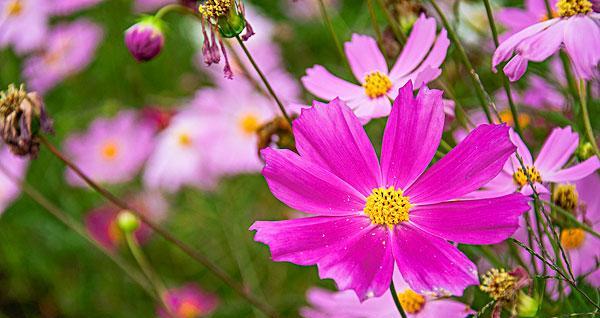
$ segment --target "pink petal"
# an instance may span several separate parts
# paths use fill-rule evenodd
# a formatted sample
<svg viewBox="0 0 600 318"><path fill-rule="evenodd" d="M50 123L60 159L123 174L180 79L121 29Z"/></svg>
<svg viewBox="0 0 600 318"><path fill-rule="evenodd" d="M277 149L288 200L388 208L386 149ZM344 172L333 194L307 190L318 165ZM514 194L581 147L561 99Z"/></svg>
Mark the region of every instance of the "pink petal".
<svg viewBox="0 0 600 318"><path fill-rule="evenodd" d="M305 159L328 170L352 186L365 196L369 195L373 189L378 187L381 183L381 174L376 153L359 120L347 106L337 99L327 104L315 103L312 108L303 110L299 118L294 121L293 130L296 141L296 146L300 155Z"/></svg>
<svg viewBox="0 0 600 318"><path fill-rule="evenodd" d="M544 143L534 165L541 172L551 172L559 170L563 166L565 165L578 146L579 140L578 134L573 132L570 126L563 128L555 128Z"/></svg>
<svg viewBox="0 0 600 318"><path fill-rule="evenodd" d="M573 181L581 179L593 173L600 168L600 160L595 156L590 158L579 164L577 164L568 168L557 171L557 172L542 176L544 181L557 182L562 182Z"/></svg>
<svg viewBox="0 0 600 318"><path fill-rule="evenodd" d="M526 59L532 61L539 62L543 61L553 54L559 49L564 37L563 35L566 24L561 19L559 22L552 25L546 29L524 40L517 46L516 50Z"/></svg>
<svg viewBox="0 0 600 318"><path fill-rule="evenodd" d="M360 99L355 100L357 103L352 102L347 104L350 108L351 107L355 115L359 118L360 122L364 125L372 119L377 118L384 117L389 115L391 110L391 103L389 98L385 95L376 99L372 99L365 95L365 97Z"/></svg>
<svg viewBox="0 0 600 318"><path fill-rule="evenodd" d="M316 65L306 70L307 74L301 80L305 88L310 92L316 96L327 100L331 100L338 97L346 101L358 98L365 95L364 87L348 82L333 75L322 66Z"/></svg>
<svg viewBox="0 0 600 318"><path fill-rule="evenodd" d="M461 252L455 247L446 241L438 237L427 233L411 225L403 225L394 227L393 238L393 251L395 259L402 276L412 289L419 293L433 292L437 294L445 294L462 295L464 289L468 286L478 284L477 271L476 266Z"/></svg>
<svg viewBox="0 0 600 318"><path fill-rule="evenodd" d="M364 82L365 76L374 71L378 71L386 75L388 74L388 68L385 59L376 42L372 37L353 33L351 42L346 42L344 45L346 55L351 68L354 75L361 83Z"/></svg>
<svg viewBox="0 0 600 318"><path fill-rule="evenodd" d="M476 190L484 185L499 173L509 156L516 150L509 138L509 126L503 125L481 125L476 128L460 143L422 175L406 190L405 194L410 197L411 202L422 204L439 202L457 198Z"/></svg>
<svg viewBox="0 0 600 318"><path fill-rule="evenodd" d="M598 24L598 19L595 20L591 17L585 16L576 16L571 18L567 21L564 33L564 43L573 63L573 66L579 78L590 79L599 73L597 67L600 60L600 28Z"/></svg>
<svg viewBox="0 0 600 318"><path fill-rule="evenodd" d="M533 160L531 154L529 150L523 141L517 133L511 128L509 132L510 138L513 144L517 147L516 151L523 160L524 165L529 166L533 165ZM511 158L513 168L511 172L514 172L521 168L521 164L514 154Z"/></svg>
<svg viewBox="0 0 600 318"><path fill-rule="evenodd" d="M270 248L273 261L285 261L300 265L318 265L320 279L330 278L334 280L340 290L353 289L361 301L366 299L368 295L381 296L389 287L393 270L393 261L387 228L371 225L370 219L366 217L311 217L284 221L270 222L259 221L253 224L250 230L256 230L255 240L267 244Z"/></svg>
<svg viewBox="0 0 600 318"><path fill-rule="evenodd" d="M532 25L511 36L500 44L494 53L492 59L492 68L494 71L496 66L502 62L507 60L512 56L515 49L522 41L542 31L552 25L560 21L560 19L551 19L546 21Z"/></svg>
<svg viewBox="0 0 600 318"><path fill-rule="evenodd" d="M471 314L475 314L475 312L468 307L470 306L458 301L450 299L432 299L427 301L422 311L415 315L413 318L434 318L438 317L453 318L463 318Z"/></svg>
<svg viewBox="0 0 600 318"><path fill-rule="evenodd" d="M266 148L261 151L266 163L262 172L274 196L291 207L303 212L324 215L347 215L356 214L364 208L364 197L348 184L328 171L288 150L277 150L270 148Z"/></svg>
<svg viewBox="0 0 600 318"><path fill-rule="evenodd" d="M510 31L515 32L519 31L529 26L538 22L538 21L534 15L526 10L521 9L517 8L504 8L499 10L495 15L497 21L507 27Z"/></svg>
<svg viewBox="0 0 600 318"><path fill-rule="evenodd" d="M390 72L390 77L393 79L397 79L402 77L409 73L416 68L427 55L434 42L436 33L436 23L434 18L428 18L422 13L415 23L401 54Z"/></svg>
<svg viewBox="0 0 600 318"><path fill-rule="evenodd" d="M417 225L422 230L454 242L470 244L493 244L498 243L511 236L517 229L519 225L519 216L529 209L528 200L524 195L515 193L506 196L486 199L455 201L415 207L410 212L410 221Z"/></svg>
<svg viewBox="0 0 600 318"><path fill-rule="evenodd" d="M415 87L419 87L438 77L441 73L441 69L439 68L443 62L446 56L447 50L450 44L450 42L447 36L447 30L442 29L433 47L423 62L413 71L398 78L392 78L392 81L403 86L407 81L412 80Z"/></svg>
<svg viewBox="0 0 600 318"><path fill-rule="evenodd" d="M504 67L503 70L510 81L514 82L520 79L526 71L528 64L528 60L524 59L520 54L516 54Z"/></svg>
<svg viewBox="0 0 600 318"><path fill-rule="evenodd" d="M442 92L437 90L430 90L426 87L421 90L416 98L413 97L413 88L410 81L401 90L395 102L384 132L381 156L381 168L385 186L392 186L404 189L414 181L425 169L433 157L439 144L443 130L444 122L444 117L442 97Z"/></svg>

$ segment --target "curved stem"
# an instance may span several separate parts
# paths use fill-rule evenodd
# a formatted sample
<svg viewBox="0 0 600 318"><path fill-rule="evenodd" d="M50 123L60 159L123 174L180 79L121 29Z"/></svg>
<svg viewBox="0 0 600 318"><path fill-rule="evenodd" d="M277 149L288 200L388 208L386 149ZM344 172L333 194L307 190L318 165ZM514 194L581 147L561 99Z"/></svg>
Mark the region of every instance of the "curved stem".
<svg viewBox="0 0 600 318"><path fill-rule="evenodd" d="M600 158L600 151L596 142L595 138L591 124L587 107L586 85L585 80L580 80L579 90L579 96L581 107L582 113L582 117L587 138L591 145L597 157Z"/></svg>
<svg viewBox="0 0 600 318"><path fill-rule="evenodd" d="M367 3L370 16L371 23L373 28L376 35L378 45L380 49L384 54L387 58L387 52L384 47L382 34L378 23L377 22L377 17L374 9L373 0L367 0Z"/></svg>
<svg viewBox="0 0 600 318"><path fill-rule="evenodd" d="M269 93L273 98L277 104L282 114L288 123L292 126L292 121L290 117L287 113L283 104L275 92L264 74L260 69L251 54L248 50L244 43L238 35L235 36L239 44L242 48L248 59L252 65L266 87Z"/></svg>
<svg viewBox="0 0 600 318"><path fill-rule="evenodd" d="M319 8L322 18L328 29L334 41L337 50L340 57L345 63L347 67L349 67L347 59L340 41L336 33L331 20L327 11L327 9L323 1L324 0L317 0L319 4Z"/></svg>
<svg viewBox="0 0 600 318"><path fill-rule="evenodd" d="M161 19L168 13L171 12L177 12L181 13L194 15L194 13L192 10L185 6L177 4L168 4L159 9L155 15L156 18Z"/></svg>
<svg viewBox="0 0 600 318"><path fill-rule="evenodd" d="M89 177L78 167L68 159L43 136L39 136L42 144L54 155L72 170L92 188L101 195L116 206L122 209L130 210L138 216L142 222L149 226L154 231L168 241L173 244L190 257L202 265L232 289L244 299L270 317L278 317L277 313L267 304L258 299L248 292L223 270L204 255L185 243L181 241L160 226L149 219L144 215L135 210L126 203L96 183Z"/></svg>
<svg viewBox="0 0 600 318"><path fill-rule="evenodd" d="M391 283L390 284L390 291L392 295L394 302L398 310L398 311L402 318L407 318L407 316L401 304L396 290L392 279Z"/></svg>

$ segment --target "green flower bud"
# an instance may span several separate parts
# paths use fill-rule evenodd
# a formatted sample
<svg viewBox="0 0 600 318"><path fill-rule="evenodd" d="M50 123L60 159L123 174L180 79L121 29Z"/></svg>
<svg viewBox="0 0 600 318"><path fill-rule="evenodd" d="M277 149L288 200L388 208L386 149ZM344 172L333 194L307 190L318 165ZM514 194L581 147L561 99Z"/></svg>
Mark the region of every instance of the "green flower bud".
<svg viewBox="0 0 600 318"><path fill-rule="evenodd" d="M580 145L577 150L576 153L578 158L582 161L586 160L594 156L594 151L592 146L591 143L587 142L585 143Z"/></svg>
<svg viewBox="0 0 600 318"><path fill-rule="evenodd" d="M521 290L518 295L517 312L519 317L536 317L538 310L540 304L538 300L526 294Z"/></svg>
<svg viewBox="0 0 600 318"><path fill-rule="evenodd" d="M117 219L117 223L119 227L123 232L128 233L132 233L136 231L139 227L140 225L140 221L138 217L132 212L128 210L123 210L118 214Z"/></svg>

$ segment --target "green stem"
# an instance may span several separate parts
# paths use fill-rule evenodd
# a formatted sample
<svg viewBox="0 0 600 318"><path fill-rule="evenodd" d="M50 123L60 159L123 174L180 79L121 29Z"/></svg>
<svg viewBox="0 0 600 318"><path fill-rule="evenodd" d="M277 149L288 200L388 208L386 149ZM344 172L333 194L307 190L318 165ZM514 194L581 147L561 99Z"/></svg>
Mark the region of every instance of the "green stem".
<svg viewBox="0 0 600 318"><path fill-rule="evenodd" d="M587 138L591 145L597 157L600 158L600 151L596 142L590 120L587 106L586 85L585 80L580 80L579 90L579 98L582 112L582 118Z"/></svg>
<svg viewBox="0 0 600 318"><path fill-rule="evenodd" d="M584 223L579 221L573 214L567 211L561 207L557 205L552 202L546 201L542 201L547 204L548 204L553 208L560 214L565 217L571 222L575 224L580 228L592 235L598 238L600 238L600 233L594 231L591 227Z"/></svg>
<svg viewBox="0 0 600 318"><path fill-rule="evenodd" d="M398 310L398 311L402 318L407 318L407 316L402 306L398 297L398 294L395 288L393 280L393 278L390 284L390 291L392 295L394 302Z"/></svg>
<svg viewBox="0 0 600 318"><path fill-rule="evenodd" d="M177 4L168 4L159 9L155 15L156 18L161 19L168 13L171 12L177 12L181 13L194 15L195 14L192 10L185 6Z"/></svg>
<svg viewBox="0 0 600 318"><path fill-rule="evenodd" d="M435 0L429 0L440 18L450 37L456 46L460 57L463 63L466 67L475 87L476 94L479 101L489 123L493 123L490 110L488 104L491 105L495 109L493 102L489 99L489 95L484 92L483 86L468 57L465 50L452 26L449 23L445 15ZM486 103L486 95L488 100Z"/></svg>
<svg viewBox="0 0 600 318"><path fill-rule="evenodd" d="M319 9L323 20L327 27L331 36L334 41L337 50L340 57L344 62L345 60L345 64L349 67L347 59L340 41L339 40L336 33L331 20L327 11L327 9L323 1L324 0L318 0L319 5Z"/></svg>
<svg viewBox="0 0 600 318"><path fill-rule="evenodd" d="M383 1L384 0L377 0L379 5L382 9L384 13L386 19L394 35L399 42L404 45L405 44L407 40L407 36L403 33L399 25L392 15Z"/></svg>
<svg viewBox="0 0 600 318"><path fill-rule="evenodd" d="M502 67L499 72L499 76L501 77L502 83L507 96L508 101L513 119L513 127L517 133L517 134L522 135L520 124L518 118L518 113L517 108L513 100L510 83ZM498 34L491 6L489 0L483 0L486 10L486 12L492 35L496 49L499 45Z"/></svg>
<svg viewBox="0 0 600 318"><path fill-rule="evenodd" d="M378 45L380 49L384 54L387 57L387 53L384 46L382 34L378 23L377 22L377 17L374 9L373 0L367 0L367 3L371 21L371 23L376 35Z"/></svg>
<svg viewBox="0 0 600 318"><path fill-rule="evenodd" d="M292 128L292 121L290 117L287 113L283 104L273 89L263 72L262 72L249 51L244 43L238 35L235 36L239 44L242 48L248 59L259 76L267 89L269 93L275 101L279 108L282 114L286 120Z"/></svg>

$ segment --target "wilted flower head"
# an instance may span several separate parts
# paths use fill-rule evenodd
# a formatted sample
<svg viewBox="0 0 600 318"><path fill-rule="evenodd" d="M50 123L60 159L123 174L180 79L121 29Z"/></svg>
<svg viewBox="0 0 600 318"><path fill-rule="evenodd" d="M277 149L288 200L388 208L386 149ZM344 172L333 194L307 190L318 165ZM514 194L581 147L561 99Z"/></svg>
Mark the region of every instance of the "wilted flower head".
<svg viewBox="0 0 600 318"><path fill-rule="evenodd" d="M179 288L173 288L168 290L163 296L164 300L174 317L166 313L163 308L159 307L157 311L161 318L197 318L210 315L216 308L218 304L218 298L214 295L206 292L193 283L189 283Z"/></svg>
<svg viewBox="0 0 600 318"><path fill-rule="evenodd" d="M0 135L2 139L8 146L14 154L21 156L30 156L35 158L39 150L39 139L38 134L40 130L47 133L52 133L52 122L47 115L43 102L39 95L35 92L28 93L23 84L17 89L12 83L6 91L0 92Z"/></svg>
<svg viewBox="0 0 600 318"><path fill-rule="evenodd" d="M125 33L125 44L130 52L136 60L142 62L151 60L160 53L164 45L164 37L162 29L162 20L153 16L148 16L143 18L137 23L130 27Z"/></svg>
<svg viewBox="0 0 600 318"><path fill-rule="evenodd" d="M528 275L525 269L521 267L518 267L511 272L507 272L503 269L498 269L494 268L488 271L482 278L482 282L480 286L481 290L489 294L492 299L496 301L492 316L499 318L503 306L509 307L514 316L516 313L517 299L519 295L519 291L530 284L531 280Z"/></svg>

